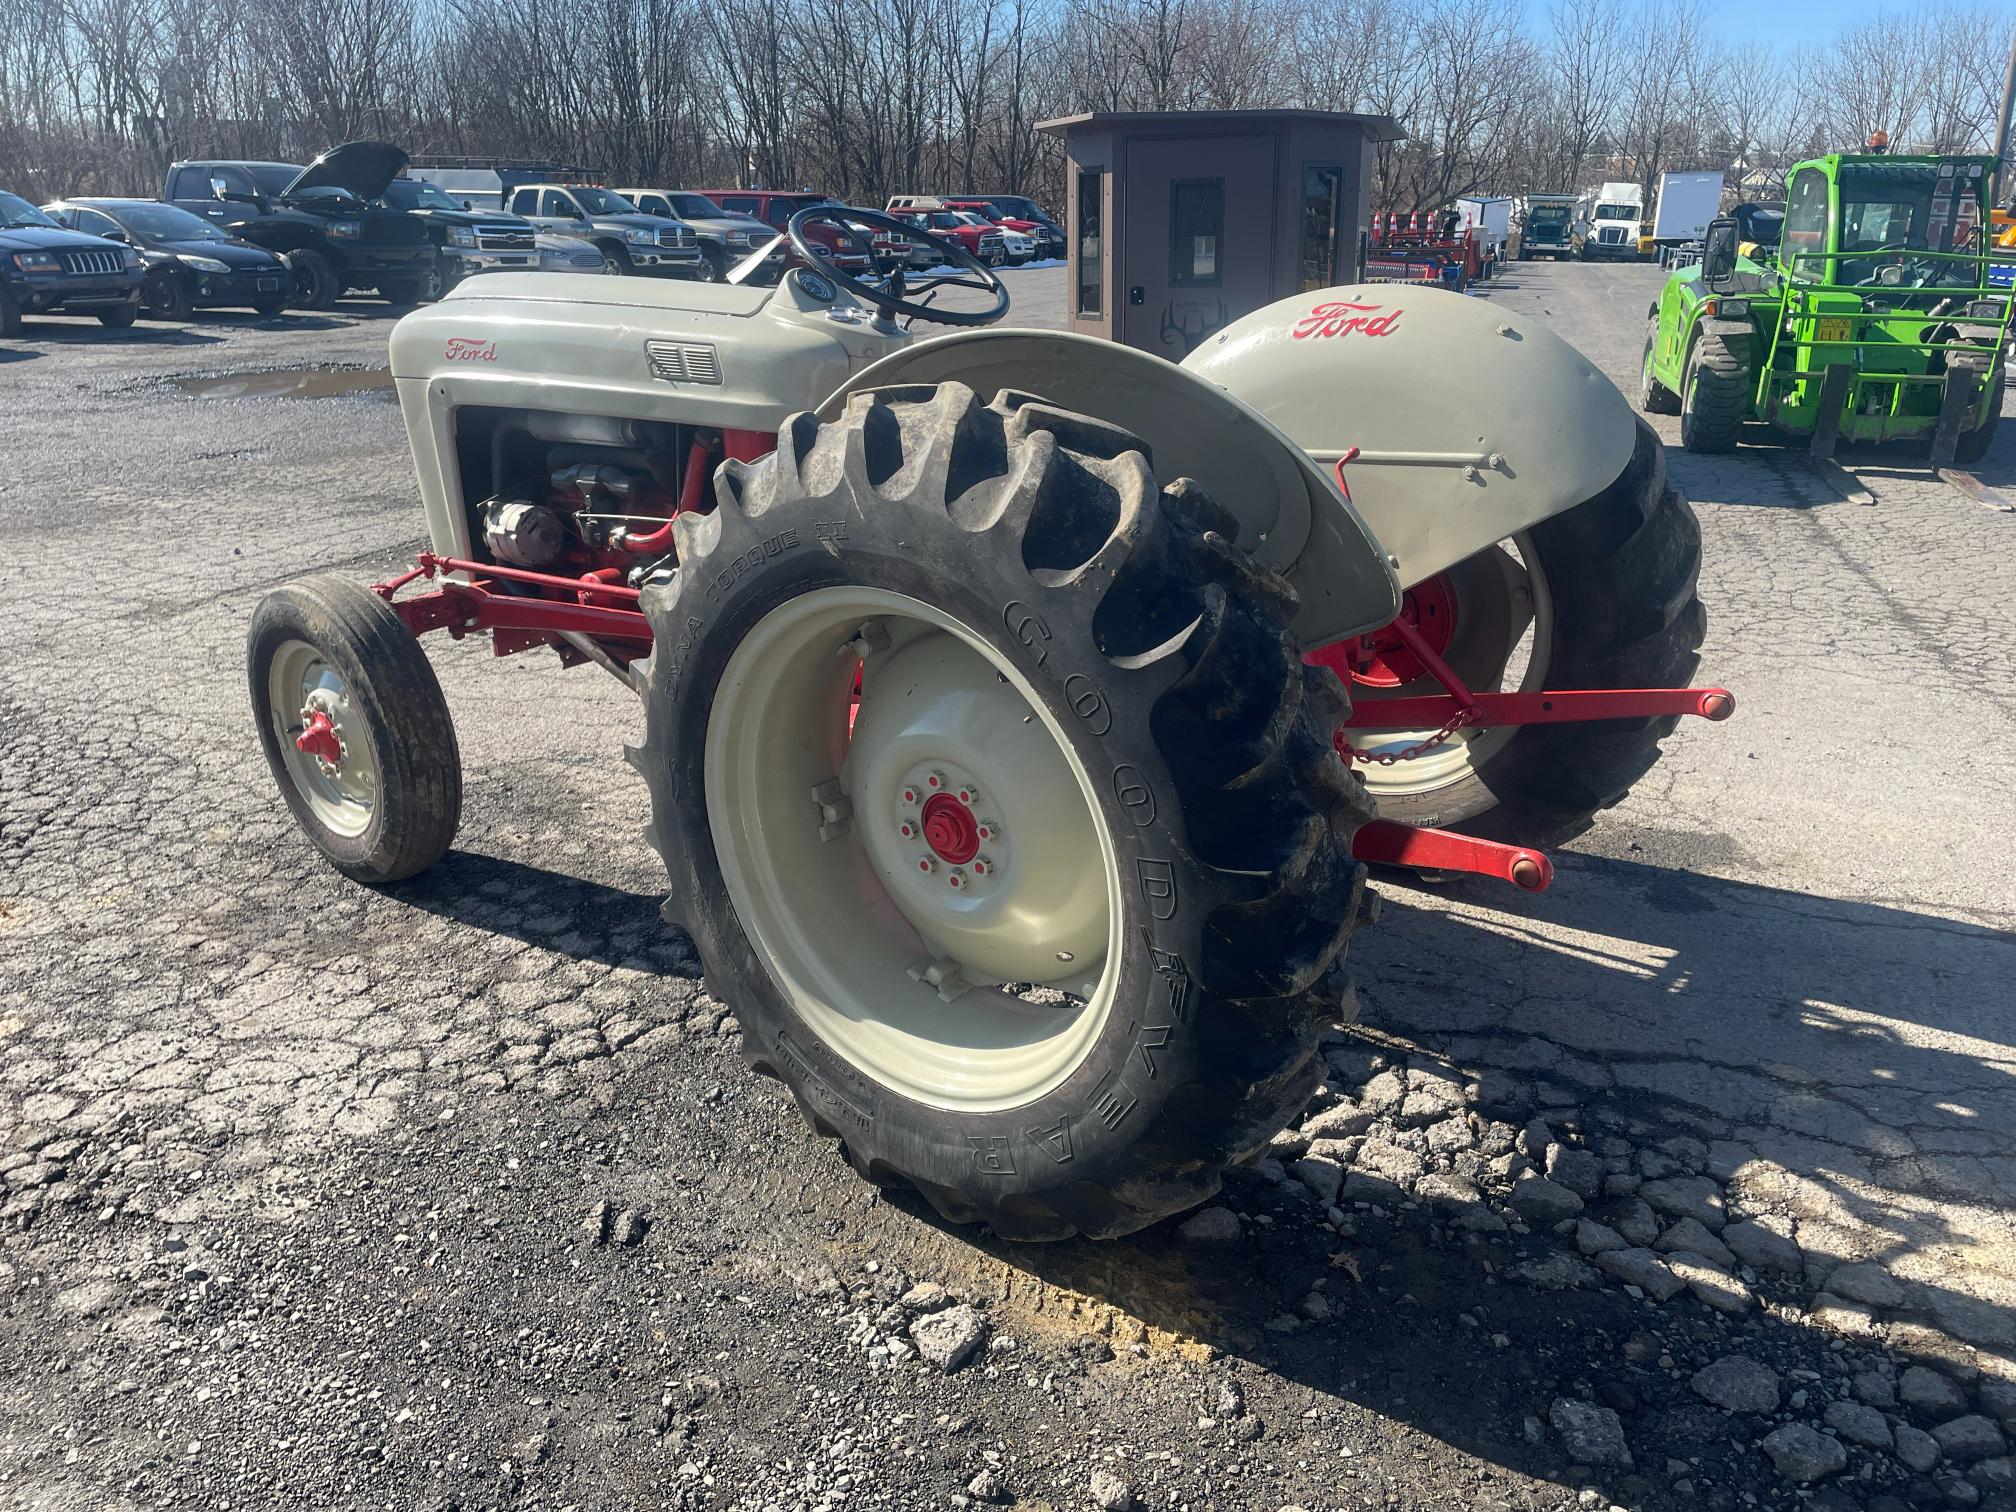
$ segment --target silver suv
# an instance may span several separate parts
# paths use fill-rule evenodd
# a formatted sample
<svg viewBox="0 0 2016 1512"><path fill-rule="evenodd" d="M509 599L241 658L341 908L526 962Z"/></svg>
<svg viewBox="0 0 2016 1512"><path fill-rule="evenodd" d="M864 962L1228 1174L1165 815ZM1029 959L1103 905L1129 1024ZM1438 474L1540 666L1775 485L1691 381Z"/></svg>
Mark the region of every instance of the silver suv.
<svg viewBox="0 0 2016 1512"><path fill-rule="evenodd" d="M542 232L579 238L595 245L617 273L643 271L705 277L708 271L696 231L681 220L647 214L606 188L581 185L533 184L516 186L510 194L507 209L531 221Z"/></svg>

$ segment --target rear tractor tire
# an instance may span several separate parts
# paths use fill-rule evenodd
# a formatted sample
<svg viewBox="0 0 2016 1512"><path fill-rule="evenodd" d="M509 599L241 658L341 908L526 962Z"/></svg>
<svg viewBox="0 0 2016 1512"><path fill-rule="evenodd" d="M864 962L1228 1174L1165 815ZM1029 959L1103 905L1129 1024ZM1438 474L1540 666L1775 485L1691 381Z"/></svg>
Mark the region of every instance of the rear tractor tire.
<svg viewBox="0 0 2016 1512"><path fill-rule="evenodd" d="M1361 911L1363 874L1348 848L1369 807L1328 744L1344 703L1335 680L1302 667L1288 627L1293 591L1231 545L1235 520L1188 482L1158 488L1138 439L1008 390L989 403L951 383L858 393L835 422L793 416L769 458L724 466L717 510L680 519L678 573L643 595L657 649L643 673L646 742L628 754L651 788L651 830L672 884L664 916L689 930L716 994L736 1007L750 1065L786 1082L815 1132L839 1138L855 1170L878 1185L913 1187L949 1221L986 1223L1012 1241L1119 1236L1197 1204L1301 1108L1317 1079L1316 1037L1346 1001L1341 958Z"/></svg>
<svg viewBox="0 0 2016 1512"><path fill-rule="evenodd" d="M248 636L248 683L262 748L288 806L312 843L338 871L358 882L378 886L411 877L430 866L448 849L460 820L461 770L452 719L428 658L389 604L371 591L340 577L321 574L267 593L255 610ZM296 744L312 728L309 750Z"/></svg>
<svg viewBox="0 0 2016 1512"><path fill-rule="evenodd" d="M1469 687L1489 692L1685 686L1697 668L1706 617L1695 591L1700 559L1700 529L1690 505L1667 480L1664 448L1647 423L1637 419L1634 454L1623 473L1601 494L1409 590L1407 612ZM1409 760L1356 766L1383 819L1451 829L1507 843L1553 845L1588 830L1598 812L1620 801L1659 758L1659 743L1678 723L1671 717L1461 731ZM1410 667L1387 687L1355 686L1352 695L1362 709L1381 696L1418 696L1442 691L1433 678ZM1433 732L1346 731L1360 750L1392 753L1427 741Z"/></svg>
<svg viewBox="0 0 2016 1512"><path fill-rule="evenodd" d="M1682 445L1689 451L1707 454L1727 452L1735 447L1750 410L1752 384L1747 353L1716 331L1704 329L1698 333L1683 369L1680 409Z"/></svg>

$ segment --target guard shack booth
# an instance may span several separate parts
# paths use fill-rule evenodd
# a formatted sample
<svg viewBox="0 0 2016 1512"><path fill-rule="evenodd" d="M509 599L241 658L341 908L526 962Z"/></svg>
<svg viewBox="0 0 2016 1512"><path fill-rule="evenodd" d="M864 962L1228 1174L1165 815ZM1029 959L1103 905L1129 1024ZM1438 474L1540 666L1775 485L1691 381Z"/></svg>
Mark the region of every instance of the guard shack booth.
<svg viewBox="0 0 2016 1512"><path fill-rule="evenodd" d="M1301 110L1092 113L1044 121L1036 129L1062 134L1069 163L1066 329L1123 343L1179 361L1214 332L1255 309L1294 293L1360 281L1375 145L1404 135L1391 117Z"/></svg>

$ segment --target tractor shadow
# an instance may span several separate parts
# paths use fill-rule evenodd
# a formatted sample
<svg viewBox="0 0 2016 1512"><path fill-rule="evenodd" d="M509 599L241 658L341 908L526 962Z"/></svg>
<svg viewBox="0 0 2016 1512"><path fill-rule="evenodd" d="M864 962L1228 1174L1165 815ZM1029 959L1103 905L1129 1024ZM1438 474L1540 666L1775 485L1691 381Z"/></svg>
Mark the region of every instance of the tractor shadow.
<svg viewBox="0 0 2016 1512"><path fill-rule="evenodd" d="M2016 1020L2006 1010L2016 932L1627 861L1564 854L1555 889L1539 896L1474 882L1433 893L1382 882L1386 917L1353 948L1366 1041L1417 1064L1436 1060L1463 1072L1479 1110L1519 1126L1535 1107L1573 1103L1585 1131L1622 1132L1638 1150L1672 1139L1736 1142L1737 1189L1798 1215L1808 1277L1765 1277L1760 1290L1802 1309L1836 1260L1889 1261L1908 1293L1901 1313L1984 1343L2016 1326L2016 1276L1987 1274L1991 1300L1943 1281L1957 1262L1980 1265L2016 1196ZM1692 1369L1739 1348L1784 1369L1825 1370L1838 1341L1819 1327L1750 1315L1738 1325L1685 1296L1655 1308L1614 1289L1542 1290L1511 1279L1521 1262L1575 1254L1571 1237L1461 1234L1416 1211L1350 1213L1351 1234L1332 1230L1314 1200L1247 1167L1230 1173L1221 1201L1247 1218L1241 1239L1222 1248L1184 1241L1174 1220L1118 1242L1017 1245L943 1224L907 1196L891 1201L993 1261L1040 1331L1107 1332L1115 1309L1146 1326L1148 1341L1201 1343L1280 1381L1293 1412L1262 1408L1272 1457L1339 1463L1303 1412L1331 1421L1350 1403L1539 1482L1585 1484L1551 1434L1532 1430L1556 1397L1596 1396L1621 1412L1638 1471L1600 1473L1602 1490L1631 1508L1726 1506L1773 1473L1748 1442L1769 1429L1706 1408L1685 1385ZM1478 1507L1556 1505L1507 1481L1479 1494ZM1696 1491L1676 1496L1658 1470L1670 1457L1697 1458ZM1319 1325L1292 1318L1313 1287L1336 1312ZM1341 1473L1331 1489L1384 1494ZM1684 1369L1655 1365L1670 1348Z"/></svg>
<svg viewBox="0 0 2016 1512"><path fill-rule="evenodd" d="M565 872L458 849L412 880L385 890L401 903L476 930L605 965L640 964L661 973L668 953L683 963L672 968L672 974L698 979L699 965L684 934L664 923L659 912L664 893L638 894Z"/></svg>

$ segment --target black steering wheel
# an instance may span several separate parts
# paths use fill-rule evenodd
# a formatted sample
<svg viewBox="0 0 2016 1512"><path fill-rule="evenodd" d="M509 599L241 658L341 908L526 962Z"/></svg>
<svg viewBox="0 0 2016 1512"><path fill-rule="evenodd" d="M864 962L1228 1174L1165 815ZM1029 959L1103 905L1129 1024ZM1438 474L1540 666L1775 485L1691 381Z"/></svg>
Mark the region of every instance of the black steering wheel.
<svg viewBox="0 0 2016 1512"><path fill-rule="evenodd" d="M999 320L1009 310L1010 294L996 273L956 242L939 237L919 226L879 212L835 205L815 205L793 214L786 231L796 252L808 265L831 278L890 319L901 316L961 327L985 326ZM859 227L882 228L903 239L922 242L942 254L945 263L962 269L959 274L931 276L910 283L900 265L887 274L853 275L831 262L829 250L810 240L806 228L821 221L831 225L864 256L870 269L878 267L872 241ZM915 296L943 288L963 289L992 295L992 307L977 311L940 308Z"/></svg>

